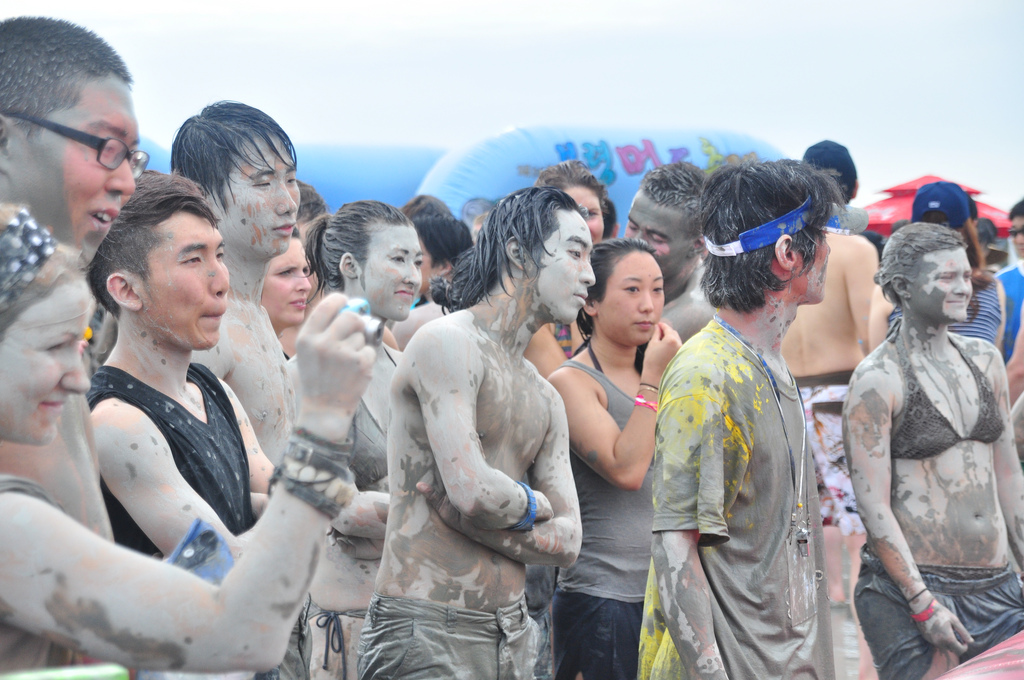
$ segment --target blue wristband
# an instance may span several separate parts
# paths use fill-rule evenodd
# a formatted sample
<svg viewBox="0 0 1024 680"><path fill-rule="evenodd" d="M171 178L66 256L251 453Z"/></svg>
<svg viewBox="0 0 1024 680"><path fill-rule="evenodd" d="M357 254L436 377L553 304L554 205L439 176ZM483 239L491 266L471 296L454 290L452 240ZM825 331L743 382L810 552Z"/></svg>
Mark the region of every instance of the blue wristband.
<svg viewBox="0 0 1024 680"><path fill-rule="evenodd" d="M507 529L509 531L529 531L533 530L536 518L537 510L536 498L532 489L526 484L520 481L518 483L525 491L527 495L528 506L526 515L517 523Z"/></svg>

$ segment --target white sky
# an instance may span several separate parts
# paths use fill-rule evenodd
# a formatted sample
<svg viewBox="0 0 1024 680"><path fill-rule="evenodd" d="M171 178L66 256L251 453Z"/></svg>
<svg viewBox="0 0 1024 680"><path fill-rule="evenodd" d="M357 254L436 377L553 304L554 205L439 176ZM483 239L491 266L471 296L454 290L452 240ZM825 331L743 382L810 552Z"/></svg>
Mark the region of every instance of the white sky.
<svg viewBox="0 0 1024 680"><path fill-rule="evenodd" d="M332 5L307 1L171 0L123 3L115 10L79 0L0 0L0 17L26 13L66 18L92 29L113 45L134 73L136 111L145 136L168 148L177 125L212 101L232 98L260 108L276 119L296 142L420 145L454 149L517 125L548 124L712 128L754 134L798 159L808 145L828 137L849 147L861 177L860 206L877 198L873 193L924 174L935 174L983 189L982 199L1006 210L1024 196L1024 140L1024 4L1016 0L983 0L956 4L939 0L628 0L520 0L513 2L469 0L343 0Z"/></svg>

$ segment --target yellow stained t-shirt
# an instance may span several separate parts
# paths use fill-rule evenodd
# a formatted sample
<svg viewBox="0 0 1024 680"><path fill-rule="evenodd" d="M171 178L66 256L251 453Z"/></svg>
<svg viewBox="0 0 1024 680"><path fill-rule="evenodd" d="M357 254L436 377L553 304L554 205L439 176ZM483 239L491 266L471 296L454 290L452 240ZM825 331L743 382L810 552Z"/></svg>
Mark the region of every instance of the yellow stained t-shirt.
<svg viewBox="0 0 1024 680"><path fill-rule="evenodd" d="M790 375L778 376L780 400L756 355L714 320L683 346L666 369L660 387L653 483L655 532L693 530L700 532L699 556L710 587L715 637L730 680L749 678L834 678L830 621L824 577L824 557L815 478L810 452L801 456L804 431L799 393ZM639 679L654 680L688 678L668 631L652 564L648 578L641 638ZM794 508L811 533L806 557L797 555L791 518ZM803 481L802 508L796 508L795 479ZM785 429L780 415L779 403L785 416Z"/></svg>

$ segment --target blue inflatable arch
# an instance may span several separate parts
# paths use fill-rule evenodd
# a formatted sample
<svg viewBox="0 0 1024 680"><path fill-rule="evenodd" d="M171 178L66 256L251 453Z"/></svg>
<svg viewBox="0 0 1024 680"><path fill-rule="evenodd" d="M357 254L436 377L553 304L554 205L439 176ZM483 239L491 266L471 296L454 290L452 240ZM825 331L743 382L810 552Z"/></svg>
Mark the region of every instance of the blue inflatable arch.
<svg viewBox="0 0 1024 680"><path fill-rule="evenodd" d="M377 200L400 207L416 194L416 190L426 173L445 152L441 149L413 146L369 146L347 145L295 144L298 166L297 178L315 187L333 211L351 201L367 199ZM170 171L170 152L145 138L139 146L152 156L148 168L166 173Z"/></svg>
<svg viewBox="0 0 1024 680"><path fill-rule="evenodd" d="M437 162L422 181L416 193L433 195L445 202L456 216L470 224L475 216L490 209L494 202L512 191L533 184L541 169L567 159L578 159L587 165L596 177L607 186L618 213L620 226L625 227L627 213L643 175L654 167L678 161L687 161L708 170L723 164L749 158L772 160L784 157L780 151L765 142L746 135L711 130L626 128L528 127L514 129L479 142L465 149L448 153Z"/></svg>

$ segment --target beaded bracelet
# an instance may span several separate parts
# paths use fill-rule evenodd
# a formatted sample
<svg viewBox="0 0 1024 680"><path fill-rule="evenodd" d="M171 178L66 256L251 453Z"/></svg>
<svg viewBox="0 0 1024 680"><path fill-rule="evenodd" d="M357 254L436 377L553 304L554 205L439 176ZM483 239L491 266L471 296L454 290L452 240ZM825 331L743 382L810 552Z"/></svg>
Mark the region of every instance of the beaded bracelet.
<svg viewBox="0 0 1024 680"><path fill-rule="evenodd" d="M315 437L304 431L298 429L289 440L281 463L276 469L271 479L271 490L279 481L292 494L333 518L337 516L351 500L356 492L351 471L347 464L351 456L351 434L345 444L341 445Z"/></svg>
<svg viewBox="0 0 1024 680"><path fill-rule="evenodd" d="M933 598L927 608L917 614L911 613L912 620L919 623L924 622L931 618L935 611L935 606L936 600Z"/></svg>
<svg viewBox="0 0 1024 680"><path fill-rule="evenodd" d="M642 395L638 393L635 398L634 402L636 406L641 406L649 409L656 413L658 406L658 401L649 401L642 396Z"/></svg>

